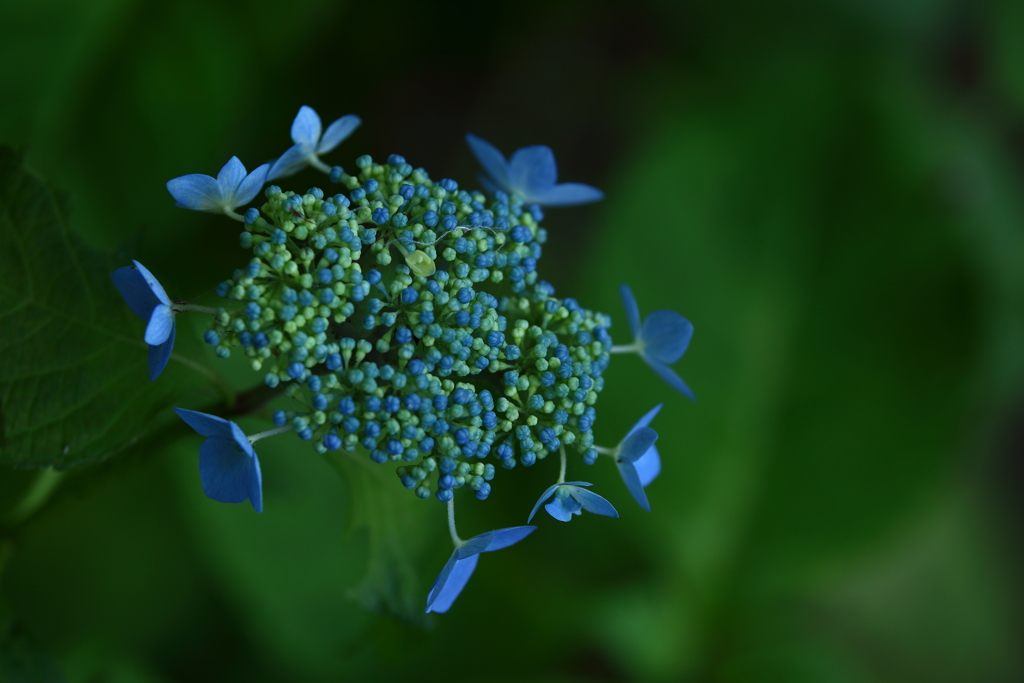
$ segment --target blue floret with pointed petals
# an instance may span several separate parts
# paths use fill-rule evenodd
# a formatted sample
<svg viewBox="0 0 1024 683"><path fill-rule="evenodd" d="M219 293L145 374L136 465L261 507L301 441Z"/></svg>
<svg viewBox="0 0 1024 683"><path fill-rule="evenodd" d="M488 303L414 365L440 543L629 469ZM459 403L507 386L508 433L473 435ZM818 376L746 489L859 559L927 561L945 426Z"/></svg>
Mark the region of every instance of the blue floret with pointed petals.
<svg viewBox="0 0 1024 683"><path fill-rule="evenodd" d="M618 513L609 501L597 494L584 488L593 485L587 482L576 481L553 485L546 489L538 500L530 514L528 522L532 521L539 508L546 500L553 499L544 508L553 518L566 523L571 520L573 515L580 515L583 510L600 515L617 518Z"/></svg>
<svg viewBox="0 0 1024 683"><path fill-rule="evenodd" d="M661 470L661 462L656 444L652 446L633 463L637 471L641 484L645 488L657 478ZM640 428L648 427L664 404L659 404L639 419L627 434L627 438Z"/></svg>
<svg viewBox="0 0 1024 683"><path fill-rule="evenodd" d="M636 351L651 368L672 387L691 400L695 400L693 392L670 366L684 355L692 338L694 329L692 323L680 314L667 310L659 310L648 315L641 325L638 306L629 285L621 284L620 290L634 342Z"/></svg>
<svg viewBox="0 0 1024 683"><path fill-rule="evenodd" d="M520 195L526 203L553 207L583 204L603 199L603 192L593 187L579 183L557 183L557 166L553 152L549 147L540 145L525 147L516 151L509 160L496 148L485 140L468 133L466 138L471 150L488 175L484 180L491 191L498 190Z"/></svg>
<svg viewBox="0 0 1024 683"><path fill-rule="evenodd" d="M620 474L627 488L638 504L646 511L650 512L650 507L636 462L646 455L658 438L658 434L648 426L635 427L617 448L616 463Z"/></svg>
<svg viewBox="0 0 1024 683"><path fill-rule="evenodd" d="M261 471L257 454L245 434L234 422L208 414L175 407L175 412L192 428L201 435L207 437L200 447L199 469L204 493L210 498L219 502L238 503L249 500L256 512L263 512Z"/></svg>
<svg viewBox="0 0 1024 683"><path fill-rule="evenodd" d="M233 156L222 168L216 178L202 174L191 174L175 178L166 183L167 188L179 207L200 211L233 215L236 208L250 202L259 192L266 180L270 164L264 164L247 174L245 167L239 159Z"/></svg>
<svg viewBox="0 0 1024 683"><path fill-rule="evenodd" d="M267 176L268 181L296 173L310 164L328 172L332 171L319 160L318 155L330 152L349 136L361 123L361 119L352 113L334 121L323 132L320 116L310 107L303 105L295 117L291 129L291 136L294 144L272 164Z"/></svg>
<svg viewBox="0 0 1024 683"><path fill-rule="evenodd" d="M519 526L487 532L474 537L463 543L455 550L433 584L427 597L426 612L446 613L465 586L475 569L480 553L503 549L521 541L538 528L534 526Z"/></svg>
<svg viewBox="0 0 1024 683"><path fill-rule="evenodd" d="M131 310L147 323L144 339L149 346L148 360L150 380L154 382L166 365L172 352L175 339L175 324L172 303L164 289L150 271L137 261L133 261L134 266L128 266L117 269L111 274L111 278L122 297Z"/></svg>

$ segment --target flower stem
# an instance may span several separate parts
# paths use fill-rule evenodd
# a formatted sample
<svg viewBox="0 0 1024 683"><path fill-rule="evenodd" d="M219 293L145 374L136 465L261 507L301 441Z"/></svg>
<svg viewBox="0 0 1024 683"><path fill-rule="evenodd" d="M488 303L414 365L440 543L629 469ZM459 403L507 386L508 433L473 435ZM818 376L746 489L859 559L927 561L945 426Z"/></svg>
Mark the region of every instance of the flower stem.
<svg viewBox="0 0 1024 683"><path fill-rule="evenodd" d="M454 497L447 504L449 532L453 543L457 550L464 542L459 537L456 530L454 512Z"/></svg>
<svg viewBox="0 0 1024 683"><path fill-rule="evenodd" d="M636 341L636 343L628 345L616 345L609 349L609 353L640 353L640 343Z"/></svg>
<svg viewBox="0 0 1024 683"><path fill-rule="evenodd" d="M7 521L12 525L19 524L30 517L46 503L64 476L66 470L56 470L52 468L47 468L39 471L33 480L26 493L7 517Z"/></svg>
<svg viewBox="0 0 1024 683"><path fill-rule="evenodd" d="M327 164L320 160L316 154L311 154L308 158L309 165L324 173L330 173L331 169Z"/></svg>
<svg viewBox="0 0 1024 683"><path fill-rule="evenodd" d="M245 220L243 216L234 211L230 209L225 208L224 213L231 218L244 223Z"/></svg>
<svg viewBox="0 0 1024 683"><path fill-rule="evenodd" d="M560 445L560 471L558 481L555 483L560 484L564 483L565 479L567 459L564 447L564 445Z"/></svg>
<svg viewBox="0 0 1024 683"><path fill-rule="evenodd" d="M176 312L198 312L212 315L216 315L219 309L192 304L180 303L175 302L172 306L172 309Z"/></svg>
<svg viewBox="0 0 1024 683"><path fill-rule="evenodd" d="M598 446L594 446L594 448L599 454L613 456L617 455L618 451L618 448L607 448Z"/></svg>
<svg viewBox="0 0 1024 683"><path fill-rule="evenodd" d="M259 440L289 431L293 429L291 425L286 425L284 426L275 428L247 436L248 441L252 444Z"/></svg>

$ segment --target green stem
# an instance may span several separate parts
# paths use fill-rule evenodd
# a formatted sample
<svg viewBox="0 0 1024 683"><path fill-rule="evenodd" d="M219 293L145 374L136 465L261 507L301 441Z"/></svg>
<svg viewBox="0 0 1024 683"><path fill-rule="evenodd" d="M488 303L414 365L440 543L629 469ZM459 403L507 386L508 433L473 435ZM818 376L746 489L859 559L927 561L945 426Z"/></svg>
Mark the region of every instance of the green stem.
<svg viewBox="0 0 1024 683"><path fill-rule="evenodd" d="M181 303L176 302L172 305L172 309L176 312L198 312L211 315L215 315L219 312L217 308L202 306L193 304Z"/></svg>
<svg viewBox="0 0 1024 683"><path fill-rule="evenodd" d="M44 505L53 493L65 475L65 471L48 468L39 471L28 490L13 510L8 515L7 522L12 526L22 523L28 519Z"/></svg>
<svg viewBox="0 0 1024 683"><path fill-rule="evenodd" d="M616 345L609 349L609 353L641 353L641 345L638 341L633 344L627 345Z"/></svg>
<svg viewBox="0 0 1024 683"><path fill-rule="evenodd" d="M248 441L252 444L262 439L279 434L292 430L292 425L286 425L284 426L275 428L247 436Z"/></svg>
<svg viewBox="0 0 1024 683"><path fill-rule="evenodd" d="M558 481L555 483L560 484L565 483L565 479L567 460L566 453L564 447L564 445L560 445L560 471Z"/></svg>
<svg viewBox="0 0 1024 683"><path fill-rule="evenodd" d="M456 530L454 511L454 497L447 502L448 520L449 531L453 543L456 549L462 546L464 542L459 537Z"/></svg>

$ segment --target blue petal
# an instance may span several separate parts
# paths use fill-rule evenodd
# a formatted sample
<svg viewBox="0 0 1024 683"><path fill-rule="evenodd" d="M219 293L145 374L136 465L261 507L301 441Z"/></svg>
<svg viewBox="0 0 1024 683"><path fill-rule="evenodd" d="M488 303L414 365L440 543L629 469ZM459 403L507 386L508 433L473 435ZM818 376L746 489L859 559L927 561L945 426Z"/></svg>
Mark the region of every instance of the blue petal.
<svg viewBox="0 0 1024 683"><path fill-rule="evenodd" d="M207 175L199 174L190 174L172 179L165 184L167 188L179 207L196 210L221 213L224 203L224 199L220 184L213 178Z"/></svg>
<svg viewBox="0 0 1024 683"><path fill-rule="evenodd" d="M645 487L652 483L660 473L661 469L661 463L659 454L656 446L652 446L649 450L634 462L641 484Z"/></svg>
<svg viewBox="0 0 1024 683"><path fill-rule="evenodd" d="M650 506L643 486L639 478L637 471L632 462L626 460L618 459L617 464L621 476L627 488L638 504L646 511L650 512Z"/></svg>
<svg viewBox="0 0 1024 683"><path fill-rule="evenodd" d="M675 311L661 310L652 313L644 321L640 335L642 343L642 355L649 361L667 364L671 364L679 360L685 352L693 335L693 324Z"/></svg>
<svg viewBox="0 0 1024 683"><path fill-rule="evenodd" d="M648 451L651 446L657 441L658 435L656 431L648 427L642 427L630 432L620 445L617 459L626 460L633 463Z"/></svg>
<svg viewBox="0 0 1024 683"><path fill-rule="evenodd" d="M554 154L548 146L536 145L519 149L512 156L509 162L509 180L512 189L519 192L530 202L536 201L532 197L553 188L557 179L557 171Z"/></svg>
<svg viewBox="0 0 1024 683"><path fill-rule="evenodd" d="M228 205L233 209L249 203L259 192L266 180L270 166L269 164L263 164L246 176L236 189Z"/></svg>
<svg viewBox="0 0 1024 683"><path fill-rule="evenodd" d="M160 302L170 307L172 302L167 295L163 287L147 268L137 261L133 260L134 264L139 271L150 290L157 298Z"/></svg>
<svg viewBox="0 0 1024 683"><path fill-rule="evenodd" d="M554 518L559 521L566 522L570 522L574 514L580 514L582 507L578 502L570 498L556 498L545 506L545 510Z"/></svg>
<svg viewBox="0 0 1024 683"><path fill-rule="evenodd" d="M537 512L542 504L548 499L559 485L560 484L555 484L546 489L537 501L528 518L528 522L530 522Z"/></svg>
<svg viewBox="0 0 1024 683"><path fill-rule="evenodd" d="M694 394L682 379L669 366L659 363L648 361L648 365L672 387L691 400L695 400Z"/></svg>
<svg viewBox="0 0 1024 683"><path fill-rule="evenodd" d="M516 527L506 528L488 532L491 536L491 540L484 552L491 552L508 547L522 540L536 530L537 526L518 526Z"/></svg>
<svg viewBox="0 0 1024 683"><path fill-rule="evenodd" d="M147 344L154 346L163 344L172 334L174 327L174 314L170 307L162 304L155 307L148 323L144 338Z"/></svg>
<svg viewBox="0 0 1024 683"><path fill-rule="evenodd" d="M172 326L170 334L162 344L156 345L150 345L148 349L148 360L150 380L155 381L165 367L171 355L175 339L175 328Z"/></svg>
<svg viewBox="0 0 1024 683"><path fill-rule="evenodd" d="M235 190L246 176L246 169L240 160L233 155L223 167L218 174L217 181L221 188L222 194L226 201L229 201Z"/></svg>
<svg viewBox="0 0 1024 683"><path fill-rule="evenodd" d="M476 568L480 555L475 554L463 559L457 559L454 553L449 562L442 571L428 595L426 612L444 613L448 611L455 600L460 594Z"/></svg>
<svg viewBox="0 0 1024 683"><path fill-rule="evenodd" d="M234 435L231 422L222 418L208 414L186 409L174 408L175 412L192 428L201 435L207 437L217 437L234 439Z"/></svg>
<svg viewBox="0 0 1024 683"><path fill-rule="evenodd" d="M205 440L200 447L199 466L203 490L208 497L219 502L238 503L249 499L254 475L254 459L240 448L234 439L214 436Z"/></svg>
<svg viewBox="0 0 1024 683"><path fill-rule="evenodd" d="M321 136L322 125L320 118L316 112L310 106L302 105L293 122L291 129L291 135L293 142L304 144L314 150Z"/></svg>
<svg viewBox="0 0 1024 683"><path fill-rule="evenodd" d="M578 205L595 202L604 198L603 192L589 185L578 183L563 183L555 186L547 190L535 191L530 195L530 201L541 205L554 207Z"/></svg>
<svg viewBox="0 0 1024 683"><path fill-rule="evenodd" d="M511 191L510 179L508 172L508 165L504 156L500 151L488 142L474 135L467 133L466 138L468 144L475 157L493 181L504 190Z"/></svg>
<svg viewBox="0 0 1024 683"><path fill-rule="evenodd" d="M116 270L110 275L112 280L125 302L135 315L146 321L150 319L153 309L161 303L148 285L144 277L137 268L125 266Z"/></svg>
<svg viewBox="0 0 1024 683"><path fill-rule="evenodd" d="M265 179L268 182L277 178L291 175L304 168L311 153L313 148L304 143L297 143L290 148L270 166Z"/></svg>
<svg viewBox="0 0 1024 683"><path fill-rule="evenodd" d="M255 511L260 514L263 510L262 491L262 478L260 464L256 453L251 444L239 427L232 422L231 424L234 435L234 440L239 444L239 435L243 440L242 447L252 459L252 469L249 484L249 499Z"/></svg>
<svg viewBox="0 0 1024 683"><path fill-rule="evenodd" d="M660 457L656 446L652 445L648 451L638 458L634 463L643 487L648 485L659 475L661 468ZM639 419L627 435L627 437L641 427L647 427L653 420L662 408L663 404L659 404Z"/></svg>
<svg viewBox="0 0 1024 683"><path fill-rule="evenodd" d="M628 437L630 435L640 428L649 426L650 424L660 411L664 404L659 404L649 411L642 417L638 420L627 435Z"/></svg>
<svg viewBox="0 0 1024 683"><path fill-rule="evenodd" d="M596 514L616 518L620 516L611 503L601 496L584 488L572 487L572 497L578 501L584 510Z"/></svg>
<svg viewBox="0 0 1024 683"><path fill-rule="evenodd" d="M361 125L361 119L357 116L353 114L349 114L338 119L329 125L315 150L318 154L322 154L330 152L339 144L352 134L352 132Z"/></svg>
<svg viewBox="0 0 1024 683"><path fill-rule="evenodd" d="M638 307L634 296L629 286L625 284L620 284L620 293L626 310L627 318L633 338L636 339L640 333L640 319Z"/></svg>

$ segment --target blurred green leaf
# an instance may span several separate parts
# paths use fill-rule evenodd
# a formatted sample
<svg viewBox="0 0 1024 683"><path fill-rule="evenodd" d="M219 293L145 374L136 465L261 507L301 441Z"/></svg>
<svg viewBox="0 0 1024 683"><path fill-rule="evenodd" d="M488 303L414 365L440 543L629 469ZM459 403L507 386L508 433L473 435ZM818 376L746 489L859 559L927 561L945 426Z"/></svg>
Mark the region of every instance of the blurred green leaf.
<svg viewBox="0 0 1024 683"><path fill-rule="evenodd" d="M140 322L129 313L108 277L114 266L110 259L82 245L69 228L66 198L25 168L21 154L7 146L0 149L0 258L0 346L6 358L0 370L0 463L22 467L69 466L101 459L119 451L172 417L166 409L176 398L204 378L202 367L189 362L189 367L200 372L168 373L155 383L147 382L147 351Z"/></svg>
<svg viewBox="0 0 1024 683"><path fill-rule="evenodd" d="M62 683L66 680L53 657L23 632L13 630L7 633L0 633L0 683Z"/></svg>
<svg viewBox="0 0 1024 683"><path fill-rule="evenodd" d="M422 569L417 562L427 544L438 536L433 532L440 528L440 516L429 517L423 503L401 487L397 486L391 468L375 465L363 454L332 453L326 456L344 480L350 499L349 532L365 526L369 534L369 554L364 579L349 593L361 606L374 612L393 615L414 623L425 625L430 622L425 613L426 587L419 580Z"/></svg>

